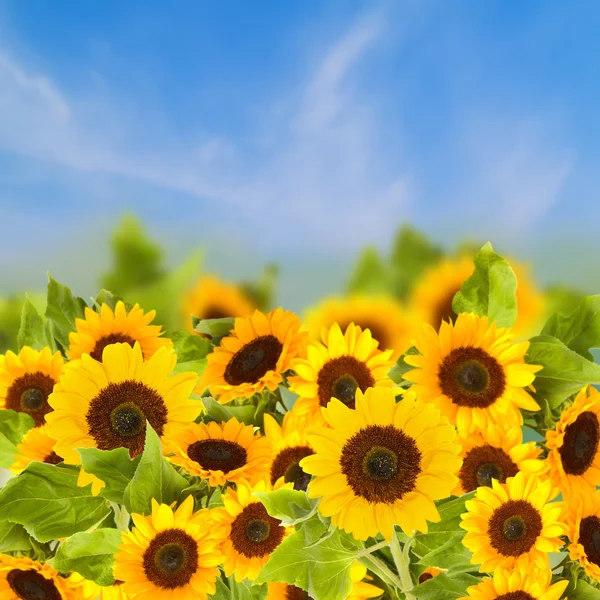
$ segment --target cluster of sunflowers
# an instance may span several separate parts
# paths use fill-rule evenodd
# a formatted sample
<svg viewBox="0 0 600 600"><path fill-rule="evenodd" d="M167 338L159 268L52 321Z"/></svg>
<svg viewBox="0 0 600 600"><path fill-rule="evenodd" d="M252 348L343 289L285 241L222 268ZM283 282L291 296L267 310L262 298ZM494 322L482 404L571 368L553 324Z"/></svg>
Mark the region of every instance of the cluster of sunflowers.
<svg viewBox="0 0 600 600"><path fill-rule="evenodd" d="M152 312L128 305L104 290L90 306L51 278L44 316L26 301L19 333L19 351L0 356L0 465L12 473L0 491L0 598L8 600L307 600L369 599L582 600L600 597L600 395L593 386L600 378L590 350L600 346L600 297L586 297L574 312L552 314L539 335L526 342L513 331L539 303L508 263L487 244L469 263L438 263L436 281L446 278L447 285L431 285L431 271L397 318L386 298L329 301L308 315L304 325L294 313L279 308L267 313L254 309L247 298L209 278L190 294L186 310L195 315L188 330L165 337ZM219 306L206 301L211 285L226 301Z"/></svg>

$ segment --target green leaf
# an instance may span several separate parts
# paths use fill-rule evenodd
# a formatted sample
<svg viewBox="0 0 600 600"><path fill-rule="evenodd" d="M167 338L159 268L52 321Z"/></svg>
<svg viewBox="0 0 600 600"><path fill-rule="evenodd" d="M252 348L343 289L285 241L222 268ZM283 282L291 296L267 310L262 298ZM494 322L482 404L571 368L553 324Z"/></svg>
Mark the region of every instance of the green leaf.
<svg viewBox="0 0 600 600"><path fill-rule="evenodd" d="M20 551L25 552L31 550L32 546L31 545L30 537L22 525L16 523L12 523L8 521L0 521L0 553L13 552Z"/></svg>
<svg viewBox="0 0 600 600"><path fill-rule="evenodd" d="M94 300L94 306L95 310L99 311L102 305L105 304L107 305L114 311L118 302L123 300L122 298L103 288L98 294Z"/></svg>
<svg viewBox="0 0 600 600"><path fill-rule="evenodd" d="M201 400L205 407L206 411L203 417L204 422L215 421L219 423L225 422L234 417L239 421L251 425L255 425L255 418L256 406L250 404L239 406L222 405L211 397L202 397Z"/></svg>
<svg viewBox="0 0 600 600"><path fill-rule="evenodd" d="M84 310L87 305L83 299L78 297L73 296L71 290L66 286L57 282L48 273L47 303L45 315L53 324L53 331L55 339L60 343L63 348L69 348L69 343L68 334L76 329L75 318L84 318Z"/></svg>
<svg viewBox="0 0 600 600"><path fill-rule="evenodd" d="M146 438L144 451L133 477L125 489L123 500L128 512L146 515L151 514L151 500L155 499L158 503L170 504L178 500L184 489L188 487L188 483L162 455L162 448L160 439L149 423L146 424Z"/></svg>
<svg viewBox="0 0 600 600"><path fill-rule="evenodd" d="M414 368L413 366L407 364L404 359L406 355L412 355L419 354L415 347L411 347L401 356L398 359L396 363L388 372L388 376L398 385L402 385L407 383L403 377L405 373Z"/></svg>
<svg viewBox="0 0 600 600"><path fill-rule="evenodd" d="M141 459L141 454L131 461L128 448L118 448L108 451L101 450L94 448L80 448L78 450L84 470L88 473L96 476L106 484L99 493L110 501L122 504L125 490L134 476L138 465Z"/></svg>
<svg viewBox="0 0 600 600"><path fill-rule="evenodd" d="M254 583L273 582L284 582L302 588L315 600L338 600L348 596L352 587L349 571L352 564L361 554L363 546L348 534L336 528L331 536L324 536L329 528L315 516L310 522L311 539L323 539L319 542L308 547L303 528L297 531L283 540L279 547L275 550Z"/></svg>
<svg viewBox="0 0 600 600"><path fill-rule="evenodd" d="M218 339L228 335L233 328L235 319L227 317L229 318L207 319L194 320L195 325L194 326L195 331L201 334L209 335L214 339Z"/></svg>
<svg viewBox="0 0 600 600"><path fill-rule="evenodd" d="M474 272L463 284L460 291L455 295L452 306L455 313L468 312L474 313L480 316L488 316L490 322L496 322L499 327L512 327L518 314L516 296L517 279L508 262L501 256L494 252L492 246L488 241L474 257L475 268Z"/></svg>
<svg viewBox="0 0 600 600"><path fill-rule="evenodd" d="M593 361L593 357L589 350L600 347L600 295L584 297L578 307L568 314L557 312L549 318L542 331L542 335L551 335L563 342L567 347L588 359Z"/></svg>
<svg viewBox="0 0 600 600"><path fill-rule="evenodd" d="M570 600L598 600L600 597L600 589L587 583L581 579L580 579L575 582L571 582L565 591L565 594L564 598Z"/></svg>
<svg viewBox="0 0 600 600"><path fill-rule="evenodd" d="M291 526L304 521L311 517L316 511L318 502L314 500L310 500L305 492L286 488L271 492L256 492L255 496L259 498L269 515L280 520L284 526Z"/></svg>
<svg viewBox="0 0 600 600"><path fill-rule="evenodd" d="M21 320L19 330L17 337L17 343L18 349L28 345L38 351L47 346L54 352L56 347L52 333L52 324L44 320L39 314L36 308L30 300L28 296L26 296L21 316Z"/></svg>
<svg viewBox="0 0 600 600"><path fill-rule="evenodd" d="M102 521L111 512L108 503L101 497L91 495L91 485L79 487L77 483L79 473L77 469L37 462L32 462L21 475L8 481L5 487L0 492L0 513L3 519L23 525L27 532L40 542L46 542L59 538L67 537L75 533L89 529Z"/></svg>
<svg viewBox="0 0 600 600"><path fill-rule="evenodd" d="M477 577L464 573L455 575L451 574L441 573L436 576L415 587L411 593L416 596L419 600L454 600L466 596L466 588L477 585L482 581Z"/></svg>
<svg viewBox="0 0 600 600"><path fill-rule="evenodd" d="M114 584L114 577L112 571L118 546L122 543L121 531L115 529L104 528L89 532L76 533L60 545L54 558L49 561L51 565L60 572L65 574L74 571L101 586L108 586Z"/></svg>
<svg viewBox="0 0 600 600"><path fill-rule="evenodd" d="M275 288L279 270L278 266L274 264L268 264L265 267L261 276L258 280L250 282L241 282L240 287L242 291L249 299L252 304L263 311L269 310L273 303L273 299L275 294Z"/></svg>
<svg viewBox="0 0 600 600"><path fill-rule="evenodd" d="M32 417L26 413L17 412L12 410L0 410L0 468L8 468L14 463L17 450L17 445L21 443L23 437L34 425L34 421Z"/></svg>
<svg viewBox="0 0 600 600"><path fill-rule="evenodd" d="M204 359L212 351L212 346L209 340L201 336L183 331L176 331L171 335L178 362L186 362Z"/></svg>
<svg viewBox="0 0 600 600"><path fill-rule="evenodd" d="M347 289L349 293L376 293L389 292L391 287L391 273L389 267L384 261L375 247L367 247L362 252L352 275L347 285Z"/></svg>
<svg viewBox="0 0 600 600"><path fill-rule="evenodd" d="M542 335L531 339L526 361L531 364L543 366L543 370L537 373L534 384L536 390L535 399L541 401L547 401L551 408L557 408L565 399L579 391L582 387L589 384L596 385L600 384L600 367L569 348L561 341L554 337L547 335Z"/></svg>

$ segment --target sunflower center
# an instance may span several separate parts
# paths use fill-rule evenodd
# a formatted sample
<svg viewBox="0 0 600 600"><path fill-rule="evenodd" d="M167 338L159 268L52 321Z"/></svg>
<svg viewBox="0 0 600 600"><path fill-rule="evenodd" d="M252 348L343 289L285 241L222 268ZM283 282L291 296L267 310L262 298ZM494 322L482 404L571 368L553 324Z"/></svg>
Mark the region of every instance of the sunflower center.
<svg viewBox="0 0 600 600"><path fill-rule="evenodd" d="M528 502L524 500L509 500L494 511L490 519L488 527L488 534L491 546L504 556L516 557L529 551L534 545L542 530L542 520L539 512Z"/></svg>
<svg viewBox="0 0 600 600"><path fill-rule="evenodd" d="M232 523L229 537L235 550L247 558L267 556L277 548L283 539L285 530L280 521L270 516L262 504L258 502L253 502L245 507Z"/></svg>
<svg viewBox="0 0 600 600"><path fill-rule="evenodd" d="M435 315L433 318L432 326L438 331L443 321L449 322L454 320L457 316L453 309L453 301L454 297L460 288L458 288L450 293L441 300L436 308Z"/></svg>
<svg viewBox="0 0 600 600"><path fill-rule="evenodd" d="M474 408L485 408L491 405L503 395L506 385L506 381L503 369L499 362L480 347L460 347L452 350L443 360L439 368L438 377L440 387L443 393L451 399L454 404Z"/></svg>
<svg viewBox="0 0 600 600"><path fill-rule="evenodd" d="M286 483L293 482L295 490L306 491L311 478L311 476L303 471L299 464L302 459L315 453L309 446L293 446L281 450L276 456L273 462L270 473L271 484L274 485L279 478L283 476Z"/></svg>
<svg viewBox="0 0 600 600"><path fill-rule="evenodd" d="M421 584L428 580L433 579L433 575L430 573L423 573L419 576L418 583Z"/></svg>
<svg viewBox="0 0 600 600"><path fill-rule="evenodd" d="M596 516L590 516L583 518L580 524L580 542L584 548L587 558L596 565L600 566L600 519Z"/></svg>
<svg viewBox="0 0 600 600"><path fill-rule="evenodd" d="M63 458L59 456L53 451L51 453L44 458L43 462L47 464L50 464L55 465L63 462Z"/></svg>
<svg viewBox="0 0 600 600"><path fill-rule="evenodd" d="M365 363L348 354L330 360L323 365L318 374L317 380L320 406L327 406L332 397L337 398L350 408L355 408L355 395L357 388L364 392L367 388L375 386L376 382L370 370Z"/></svg>
<svg viewBox="0 0 600 600"><path fill-rule="evenodd" d="M209 439L195 442L189 446L187 452L189 457L200 465L203 469L228 473L233 470L243 467L247 461L247 452L243 447L236 443L225 440L217 440Z"/></svg>
<svg viewBox="0 0 600 600"><path fill-rule="evenodd" d="M256 383L269 371L275 369L283 348L282 344L274 335L267 335L258 337L242 347L238 352L236 352L225 369L224 378L229 385L239 385L245 383Z"/></svg>
<svg viewBox="0 0 600 600"><path fill-rule="evenodd" d="M34 419L36 427L43 425L45 421L45 415L52 411L52 409L47 401L48 396L52 393L55 382L50 376L38 371L33 373L26 373L20 377L16 378L6 391L6 404L5 408L21 412L28 413Z"/></svg>
<svg viewBox="0 0 600 600"><path fill-rule="evenodd" d="M586 411L579 415L576 421L566 427L562 446L559 450L564 470L567 474L576 475L583 475L592 464L598 451L599 436L600 430L598 418L594 412Z"/></svg>
<svg viewBox="0 0 600 600"><path fill-rule="evenodd" d="M372 503L393 503L415 488L417 477L421 471L421 454L414 439L399 429L393 426L368 425L349 438L343 447L340 462L341 469L354 493Z"/></svg>
<svg viewBox="0 0 600 600"><path fill-rule="evenodd" d="M491 487L493 478L503 484L508 477L515 476L518 472L518 467L504 450L488 445L474 447L467 452L463 461L463 464L459 472L459 476L463 489L467 492L473 491L479 487L484 486Z"/></svg>
<svg viewBox="0 0 600 600"><path fill-rule="evenodd" d="M110 450L120 447L128 447L131 457L142 453L144 446L147 420L159 436L162 436L164 427L167 422L168 411L163 399L158 392L139 381L133 380L126 380L118 383L111 383L104 387L90 403L86 417L89 434L94 438L97 448L104 450Z"/></svg>
<svg viewBox="0 0 600 600"><path fill-rule="evenodd" d="M97 340L93 349L90 353L91 357L100 362L102 361L102 354L105 347L112 344L119 343L126 343L133 347L135 344L135 340L126 334L120 333L112 333Z"/></svg>
<svg viewBox="0 0 600 600"><path fill-rule="evenodd" d="M308 593L302 589L296 586L291 585L287 585L285 593L285 600L312 600L312 597L308 595Z"/></svg>
<svg viewBox="0 0 600 600"><path fill-rule="evenodd" d="M510 592L496 597L496 600L537 600L528 593L522 590L518 590L520 591Z"/></svg>
<svg viewBox="0 0 600 600"><path fill-rule="evenodd" d="M28 570L12 569L7 576L7 581L10 587L19 598L23 600L61 600L61 595L52 580L48 579L33 569Z"/></svg>
<svg viewBox="0 0 600 600"><path fill-rule="evenodd" d="M198 546L195 540L182 529L172 528L157 533L148 546L143 555L143 568L148 580L158 587L165 589L175 589L186 585L198 569Z"/></svg>

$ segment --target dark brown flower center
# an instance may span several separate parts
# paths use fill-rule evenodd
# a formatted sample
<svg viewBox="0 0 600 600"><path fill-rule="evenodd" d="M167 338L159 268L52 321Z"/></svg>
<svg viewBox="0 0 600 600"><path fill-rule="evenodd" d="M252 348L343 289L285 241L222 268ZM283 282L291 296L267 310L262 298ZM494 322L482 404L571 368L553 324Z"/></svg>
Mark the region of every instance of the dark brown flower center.
<svg viewBox="0 0 600 600"><path fill-rule="evenodd" d="M307 592L300 588L292 585L286 585L286 591L285 600L312 600L312 596L309 596Z"/></svg>
<svg viewBox="0 0 600 600"><path fill-rule="evenodd" d="M209 439L197 441L191 444L188 448L187 453L190 459L196 462L204 469L214 471L220 471L226 473L242 467L247 463L247 452L243 447L236 443L226 440Z"/></svg>
<svg viewBox="0 0 600 600"><path fill-rule="evenodd" d="M425 572L419 576L418 583L421 584L428 580L433 579L434 576L431 573Z"/></svg>
<svg viewBox="0 0 600 600"><path fill-rule="evenodd" d="M286 448L279 452L276 456L272 464L270 476L272 486L282 475L286 483L293 482L295 490L307 491L311 476L303 471L299 464L302 459L315 453L309 446L297 446Z"/></svg>
<svg viewBox="0 0 600 600"><path fill-rule="evenodd" d="M52 580L46 578L34 569L25 570L13 569L7 574L7 581L10 587L17 596L23 600L61 600L61 595Z"/></svg>
<svg viewBox="0 0 600 600"><path fill-rule="evenodd" d="M246 506L233 522L231 527L230 538L236 551L248 558L267 556L277 548L283 539L285 530L280 521L270 516L262 504L257 501Z"/></svg>
<svg viewBox="0 0 600 600"><path fill-rule="evenodd" d="M258 337L242 347L238 352L236 352L225 369L224 378L229 385L240 385L244 383L256 383L269 371L276 369L283 347L282 343L273 335L267 335Z"/></svg>
<svg viewBox="0 0 600 600"><path fill-rule="evenodd" d="M319 401L321 406L326 406L332 398L336 398L351 408L355 408L355 398L356 390L360 389L363 393L367 388L375 386L375 380L366 364L352 356L346 355L328 361L319 371L317 381L319 392Z"/></svg>
<svg viewBox="0 0 600 600"><path fill-rule="evenodd" d="M63 462L63 458L59 456L53 451L51 453L44 458L43 462L47 464L50 464L55 465Z"/></svg>
<svg viewBox="0 0 600 600"><path fill-rule="evenodd" d="M417 477L421 471L421 454L414 439L394 426L368 425L347 440L342 450L340 461L341 469L354 493L372 503L378 502L392 504L414 489Z"/></svg>
<svg viewBox="0 0 600 600"><path fill-rule="evenodd" d="M590 516L583 518L580 524L580 537L579 541L584 548L587 557L589 561L599 566L600 566L600 519L596 516Z"/></svg>
<svg viewBox="0 0 600 600"><path fill-rule="evenodd" d="M16 378L8 388L6 394L6 408L14 410L18 412L24 412L30 415L34 419L36 427L44 424L45 420L44 416L53 410L47 402L48 397L52 393L55 382L50 376L38 371L33 373L26 373L20 377Z"/></svg>
<svg viewBox="0 0 600 600"><path fill-rule="evenodd" d="M439 385L443 393L451 399L454 404L460 406L484 408L491 405L503 395L506 383L504 372L497 360L481 348L473 347L461 347L453 350L444 358L438 372Z"/></svg>
<svg viewBox="0 0 600 600"><path fill-rule="evenodd" d="M135 340L126 334L120 333L112 333L99 339L95 344L94 349L90 352L90 356L96 360L102 362L102 354L105 347L112 344L119 343L128 343L132 348L135 344Z"/></svg>
<svg viewBox="0 0 600 600"><path fill-rule="evenodd" d="M220 319L238 316L239 315L227 314L222 307L215 305L208 305L204 310L202 315L196 315L203 319L207 320L216 319Z"/></svg>
<svg viewBox="0 0 600 600"><path fill-rule="evenodd" d="M148 580L158 587L165 589L174 589L185 586L196 572L199 566L198 559L199 559L197 542L191 536L181 529L174 528L158 532L150 543L143 556L143 568Z"/></svg>
<svg viewBox="0 0 600 600"><path fill-rule="evenodd" d="M468 451L464 459L463 464L459 473L461 484L465 492L470 492L482 486L491 487L492 483L492 479L496 479L503 484L508 477L515 476L518 472L518 467L504 450L488 445L476 447Z"/></svg>
<svg viewBox="0 0 600 600"><path fill-rule="evenodd" d="M98 448L102 450L110 450L120 447L128 448L132 457L142 453L145 440L146 424L147 420L158 435L162 437L164 425L167 421L167 408L160 394L143 383L135 380L126 380L121 382L108 384L90 403L86 417L89 433L94 439Z"/></svg>
<svg viewBox="0 0 600 600"><path fill-rule="evenodd" d="M488 533L491 545L503 556L517 557L529 551L534 545L542 530L542 520L539 512L528 502L524 500L510 500L496 509L489 520Z"/></svg>
<svg viewBox="0 0 600 600"><path fill-rule="evenodd" d="M438 304L435 311L431 325L438 331L443 321L449 322L453 322L457 316L453 309L452 305L454 297L460 288L457 288L446 295Z"/></svg>
<svg viewBox="0 0 600 600"><path fill-rule="evenodd" d="M528 593L524 591L520 590L521 591L510 592L506 594L500 595L502 596L497 596L495 600L537 600Z"/></svg>
<svg viewBox="0 0 600 600"><path fill-rule="evenodd" d="M580 414L575 422L566 427L562 446L559 450L563 467L566 473L572 475L583 475L592 464L596 456L598 450L599 436L599 423L596 414L590 411L587 411Z"/></svg>

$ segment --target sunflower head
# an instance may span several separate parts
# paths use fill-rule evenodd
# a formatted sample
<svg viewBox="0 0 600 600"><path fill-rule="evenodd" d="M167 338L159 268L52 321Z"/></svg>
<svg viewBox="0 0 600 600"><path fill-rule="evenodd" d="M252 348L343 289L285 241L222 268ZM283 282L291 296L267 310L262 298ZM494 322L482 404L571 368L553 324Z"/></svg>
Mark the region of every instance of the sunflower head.
<svg viewBox="0 0 600 600"><path fill-rule="evenodd" d="M438 333L429 325L425 325L415 344L419 354L405 356L405 362L416 368L404 374L404 378L413 383L412 388L421 401L434 403L458 428L461 433L466 434L476 430L486 430L489 423L495 424L502 423L502 427L519 427L522 423L521 408L533 411L539 410L539 406L524 388L532 384L536 373L541 367L524 363L524 358L530 342L513 343L510 330L489 323L487 317L480 317L473 314L461 313L454 324L443 322Z"/></svg>
<svg viewBox="0 0 600 600"><path fill-rule="evenodd" d="M448 571L444 569L440 569L433 567L427 567L419 576L418 580L418 584L424 583L424 582L434 578L441 573Z"/></svg>
<svg viewBox="0 0 600 600"><path fill-rule="evenodd" d="M152 512L150 516L132 514L134 525L133 531L123 533L123 542L115 556L114 576L123 583L123 591L136 597L152 597L158 600L168 600L176 597L206 599L208 595L215 593L218 570L222 557L219 547L225 529L212 518L211 511L205 509L193 514L194 501L191 495L175 511L170 507L152 500Z"/></svg>
<svg viewBox="0 0 600 600"><path fill-rule="evenodd" d="M257 309L252 316L236 318L233 331L230 336L222 338L220 345L208 356L208 364L200 380L197 390L200 395L208 388L213 396L218 396L219 402L226 403L238 398L250 396L267 388L273 392L282 380L282 374L290 368L291 361L302 351L305 345L307 334L301 330L301 323L295 314L279 308L266 315Z"/></svg>
<svg viewBox="0 0 600 600"><path fill-rule="evenodd" d="M165 438L164 453L172 455L168 459L175 464L183 467L191 474L208 480L210 486L221 486L229 482L236 482L242 477L254 483L265 476L271 461L271 446L268 439L264 437L251 426L240 423L235 417L224 423L192 423L182 428L175 429Z"/></svg>
<svg viewBox="0 0 600 600"><path fill-rule="evenodd" d="M60 352L52 353L48 347L38 351L26 346L21 349L18 355L8 350L5 356L0 356L0 408L9 409L27 413L34 419L36 428L43 425L45 416L53 409L48 403L48 398L52 392L64 369L64 363Z"/></svg>
<svg viewBox="0 0 600 600"><path fill-rule="evenodd" d="M378 343L371 335L369 330L364 330L351 322L343 333L338 324L332 325L330 329L324 329L322 333L323 342L310 342L306 350L306 356L293 361L292 366L297 375L289 378L290 390L300 396L294 405L294 412L300 419L321 421L321 408L326 407L332 398L336 398L353 409L357 390L364 392L371 387L386 387L391 388L394 384L387 374L393 363L391 350L382 351L378 350Z"/></svg>
<svg viewBox="0 0 600 600"><path fill-rule="evenodd" d="M22 441L17 447L18 452L15 456L15 461L9 469L15 474L22 472L31 462L36 461L51 464L57 464L62 462L62 458L57 455L54 451L55 440L48 435L48 424L35 428L28 431L23 437Z"/></svg>
<svg viewBox="0 0 600 600"><path fill-rule="evenodd" d="M69 355L72 360L80 358L84 354L88 354L97 360L101 362L104 348L115 343L126 343L133 346L137 341L140 345L144 358L148 359L161 347L172 348L172 343L170 339L161 337L161 327L156 325L150 325L155 316L155 310L146 313L136 304L128 312L123 301L117 301L114 312L108 304L102 304L98 313L86 306L84 319L76 319L76 331L69 334Z"/></svg>
<svg viewBox="0 0 600 600"><path fill-rule="evenodd" d="M300 464L304 471L315 476L309 486L309 497L320 498L319 511L324 517L330 517L333 524L352 534L357 539L364 540L379 533L390 540L396 523L410 536L415 529L427 533L427 521L439 521L439 515L433 501L448 496L457 483L456 473L460 467L460 446L454 443L455 431L432 404L417 403L413 394L406 394L398 404L392 389L381 387L356 392L356 406L353 410L335 398L323 411L328 427L316 426L308 431L308 438L315 450L315 454L303 459Z"/></svg>
<svg viewBox="0 0 600 600"><path fill-rule="evenodd" d="M550 478L566 497L577 496L582 489L594 489L600 485L600 393L594 387L586 387L580 391L572 405L564 410L554 430L549 430L546 435L546 445L549 451L547 460Z"/></svg>
<svg viewBox="0 0 600 600"><path fill-rule="evenodd" d="M481 565L479 571L490 572L499 567L503 568L524 567L529 564L535 564L543 568L548 568L548 552L557 552L562 545L560 536L566 534L566 526L560 519L563 506L561 502L548 502L557 495L549 480L541 482L537 476L519 473L502 484L492 478L492 488L484 487L478 488L475 498L466 503L467 513L463 514L461 527L467 531L463 541L464 545L473 552L472 563Z"/></svg>

